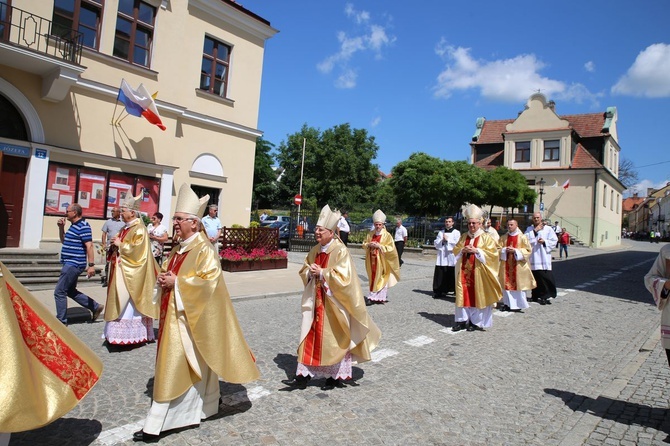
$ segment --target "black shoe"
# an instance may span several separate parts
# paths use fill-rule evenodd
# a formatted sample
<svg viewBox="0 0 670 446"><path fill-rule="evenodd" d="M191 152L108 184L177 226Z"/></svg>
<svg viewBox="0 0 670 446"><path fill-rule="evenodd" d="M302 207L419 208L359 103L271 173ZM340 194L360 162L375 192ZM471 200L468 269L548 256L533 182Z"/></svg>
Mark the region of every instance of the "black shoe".
<svg viewBox="0 0 670 446"><path fill-rule="evenodd" d="M446 297L445 294L441 293L435 292L432 297L435 299L443 298Z"/></svg>
<svg viewBox="0 0 670 446"><path fill-rule="evenodd" d="M108 286L107 282L104 282L100 285L103 287L107 287Z"/></svg>
<svg viewBox="0 0 670 446"><path fill-rule="evenodd" d="M467 328L467 323L465 322L456 322L454 326L452 328L452 332L457 332Z"/></svg>
<svg viewBox="0 0 670 446"><path fill-rule="evenodd" d="M365 305L367 306L369 306L373 305L372 301L366 297L365 300Z"/></svg>
<svg viewBox="0 0 670 446"><path fill-rule="evenodd" d="M469 332L478 331L485 331L484 328L481 327L475 324L473 324L470 322L467 328L468 333Z"/></svg>
<svg viewBox="0 0 670 446"><path fill-rule="evenodd" d="M306 389L307 385L311 378L310 376L305 376L299 375L292 378L294 379L288 380L282 380L282 383L288 386L298 389Z"/></svg>
<svg viewBox="0 0 670 446"><path fill-rule="evenodd" d="M327 378L325 383L321 388L321 390L325 391L332 390L335 388L344 388L345 386L340 379L335 379L331 377L330 377L328 378Z"/></svg>
<svg viewBox="0 0 670 446"><path fill-rule="evenodd" d="M156 442L160 439L160 435L149 434L144 432L143 430L139 430L141 431L134 432L133 435L133 440L137 442L141 442L150 443Z"/></svg>
<svg viewBox="0 0 670 446"><path fill-rule="evenodd" d="M545 299L546 306L547 305L551 305L552 303L548 297L547 299Z"/></svg>

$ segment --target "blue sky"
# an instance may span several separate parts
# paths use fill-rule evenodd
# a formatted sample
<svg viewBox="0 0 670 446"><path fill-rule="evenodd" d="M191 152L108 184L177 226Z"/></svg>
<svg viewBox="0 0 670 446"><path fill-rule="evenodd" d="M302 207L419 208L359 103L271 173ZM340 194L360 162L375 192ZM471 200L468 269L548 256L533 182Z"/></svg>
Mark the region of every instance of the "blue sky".
<svg viewBox="0 0 670 446"><path fill-rule="evenodd" d="M647 187L660 187L670 180L670 141L665 131L670 125L670 2L665 0L632 2L628 0L543 2L526 0L466 2L438 0L420 2L388 1L241 0L241 5L271 22L279 32L267 42L264 65L259 126L267 140L278 146L305 124L324 130L343 123L367 130L380 147L376 162L384 173L417 150L448 160L469 160L471 139L478 116L491 120L515 118L530 95L539 90L555 103L558 115L603 112L610 106L617 106L620 155L634 163L641 182L633 188L645 196Z"/></svg>

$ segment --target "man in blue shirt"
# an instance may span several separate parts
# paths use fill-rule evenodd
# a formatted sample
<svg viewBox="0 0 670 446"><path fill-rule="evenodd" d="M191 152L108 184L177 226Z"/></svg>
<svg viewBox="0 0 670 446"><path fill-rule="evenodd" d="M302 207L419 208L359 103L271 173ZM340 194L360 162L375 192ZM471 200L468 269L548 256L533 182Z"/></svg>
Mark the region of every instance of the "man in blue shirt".
<svg viewBox="0 0 670 446"><path fill-rule="evenodd" d="M221 222L217 216L218 206L214 205L210 205L209 208L208 215L202 218L201 221L209 239L216 249L218 245L218 241L221 235L222 226Z"/></svg>
<svg viewBox="0 0 670 446"><path fill-rule="evenodd" d="M63 245L61 251L61 262L63 266L54 293L56 308L56 317L63 323L67 325L67 297L73 298L78 304L92 311L92 321L96 320L104 310L104 305L99 304L89 297L76 289L79 275L86 270L88 279L95 274L94 251L90 226L82 217L82 209L80 205L75 203L67 207L66 216L71 225L67 232L64 231L65 218L60 218L57 223L59 228L59 236Z"/></svg>

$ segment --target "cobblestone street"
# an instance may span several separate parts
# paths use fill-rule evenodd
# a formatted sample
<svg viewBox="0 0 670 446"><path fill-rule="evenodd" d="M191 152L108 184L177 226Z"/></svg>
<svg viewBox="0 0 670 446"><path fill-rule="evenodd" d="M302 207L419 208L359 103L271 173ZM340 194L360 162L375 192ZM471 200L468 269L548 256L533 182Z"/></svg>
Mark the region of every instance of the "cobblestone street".
<svg viewBox="0 0 670 446"><path fill-rule="evenodd" d="M284 391L281 380L294 375L300 318L300 293L234 301L235 308L247 339L258 361L262 379L244 386L221 383L223 398L220 414L197 427L162 437L159 444L224 445L228 444L289 445L319 444L440 445L627 445L662 444L670 432L668 408L670 369L658 339L660 316L642 282L660 246L638 243L616 252L573 251L571 259L554 263L560 293L550 306L533 305L522 313L495 313L493 327L484 332L452 332L454 299L432 299L433 256L405 258L401 282L389 292L390 303L368 307L372 318L382 330L382 340L371 361L354 367L354 383L343 389L320 391L321 380L312 381L306 390ZM131 433L140 428L149 408L156 344L151 344L130 350L109 350L100 339L103 323L70 325L71 329L97 353L106 365L100 382L78 407L61 419L42 429L13 435L10 445L92 445L133 444ZM358 273L367 285L362 257L354 255ZM290 260L297 263L304 255L291 252Z"/></svg>

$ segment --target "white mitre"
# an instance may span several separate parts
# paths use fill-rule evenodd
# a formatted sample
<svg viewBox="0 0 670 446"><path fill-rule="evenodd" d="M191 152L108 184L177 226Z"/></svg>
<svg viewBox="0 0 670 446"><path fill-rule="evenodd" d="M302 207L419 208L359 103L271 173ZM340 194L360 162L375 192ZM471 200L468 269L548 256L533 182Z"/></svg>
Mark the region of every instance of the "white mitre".
<svg viewBox="0 0 670 446"><path fill-rule="evenodd" d="M481 221L483 220L484 213L482 209L477 206L473 204L471 204L463 210L463 215L468 219L477 219Z"/></svg>
<svg viewBox="0 0 670 446"><path fill-rule="evenodd" d="M341 213L338 211L332 211L328 204L326 204L321 211L316 225L330 230L334 231L341 216Z"/></svg>
<svg viewBox="0 0 670 446"><path fill-rule="evenodd" d="M127 196L127 197L123 202L120 207L124 207L130 210L139 211L141 202L142 202L143 193L140 193L137 197Z"/></svg>
<svg viewBox="0 0 670 446"><path fill-rule="evenodd" d="M379 209L375 211L372 218L373 218L373 223L380 222L385 223L386 221L386 215Z"/></svg>
<svg viewBox="0 0 670 446"><path fill-rule="evenodd" d="M193 215L199 218L203 216L206 207L209 200L209 194L201 198L198 198L197 194L192 190L188 184L183 184L180 188L178 194L175 209L175 213L183 213Z"/></svg>

